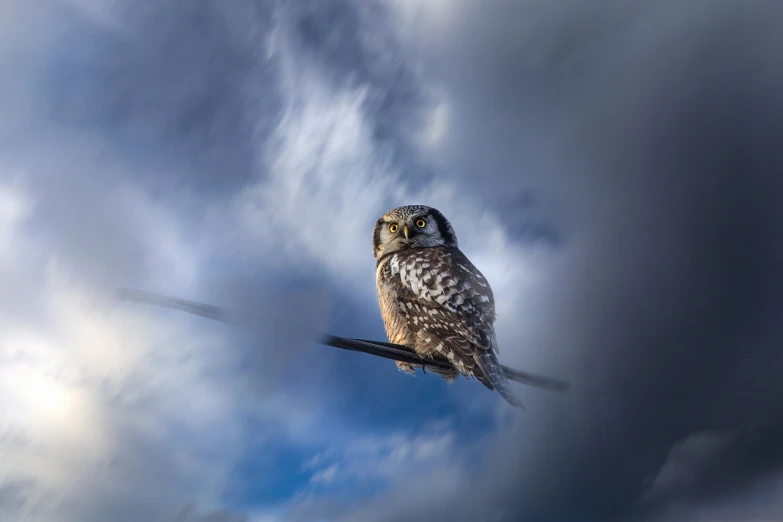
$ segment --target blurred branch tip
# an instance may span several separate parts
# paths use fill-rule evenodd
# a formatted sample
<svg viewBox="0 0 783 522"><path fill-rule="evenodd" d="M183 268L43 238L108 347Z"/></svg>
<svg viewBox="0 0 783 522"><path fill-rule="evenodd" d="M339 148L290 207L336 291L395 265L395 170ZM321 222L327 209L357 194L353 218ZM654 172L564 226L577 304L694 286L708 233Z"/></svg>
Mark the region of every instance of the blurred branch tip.
<svg viewBox="0 0 783 522"><path fill-rule="evenodd" d="M339 337L326 334L319 339L321 344L336 348L364 353L387 359L419 365L423 368L448 369L448 363L424 358L408 346L376 341ZM237 324L227 310L216 306L141 290L128 288L117 288L116 297L121 300L151 305L185 312L217 321ZM552 391L564 392L570 387L569 383L558 379L524 371L501 365L508 379L522 384Z"/></svg>

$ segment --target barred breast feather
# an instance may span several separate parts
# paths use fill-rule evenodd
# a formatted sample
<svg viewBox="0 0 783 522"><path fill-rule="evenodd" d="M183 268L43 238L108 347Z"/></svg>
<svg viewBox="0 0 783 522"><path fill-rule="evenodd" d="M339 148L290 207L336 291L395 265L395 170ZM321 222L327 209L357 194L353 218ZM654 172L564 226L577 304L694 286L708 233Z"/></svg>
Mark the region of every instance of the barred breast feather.
<svg viewBox="0 0 783 522"><path fill-rule="evenodd" d="M377 276L378 289L385 323L391 342L405 341L424 357L446 357L460 373L476 377L491 389L496 388L490 377L491 369L484 367L482 353L494 356L497 346L494 333L495 307L493 293L486 279L458 248L439 247L398 251L379 260Z"/></svg>

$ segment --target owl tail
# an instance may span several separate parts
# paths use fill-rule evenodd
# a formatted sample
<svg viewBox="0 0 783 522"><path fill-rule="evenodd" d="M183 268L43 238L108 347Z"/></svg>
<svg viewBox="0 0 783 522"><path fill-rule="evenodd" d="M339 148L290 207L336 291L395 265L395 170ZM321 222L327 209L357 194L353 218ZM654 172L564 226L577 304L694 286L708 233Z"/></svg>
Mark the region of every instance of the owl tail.
<svg viewBox="0 0 783 522"><path fill-rule="evenodd" d="M490 351L478 355L477 357L487 379L492 385L507 402L515 407L524 408L523 404L514 392L510 383L497 360L495 354Z"/></svg>

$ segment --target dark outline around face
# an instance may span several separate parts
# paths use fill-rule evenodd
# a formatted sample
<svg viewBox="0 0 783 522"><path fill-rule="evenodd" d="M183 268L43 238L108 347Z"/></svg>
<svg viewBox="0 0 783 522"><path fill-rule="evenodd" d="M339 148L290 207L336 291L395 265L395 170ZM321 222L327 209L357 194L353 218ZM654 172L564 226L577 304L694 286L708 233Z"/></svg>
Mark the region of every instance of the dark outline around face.
<svg viewBox="0 0 783 522"><path fill-rule="evenodd" d="M390 253L412 248L423 248L436 246L457 247L457 239L452 227L440 211L431 207L421 206L408 206L394 209L388 212L377 221L373 233L373 252L376 259ZM393 234L392 238L383 243L381 238L384 232L384 226L387 234ZM415 222L422 218L425 222L425 227L417 227ZM399 228L395 232L391 232L388 228L391 224L397 224ZM408 225L409 238L404 238L404 225ZM380 247L398 244L397 248L386 249ZM426 239L438 237L437 241L431 242ZM435 229L431 228L434 223Z"/></svg>

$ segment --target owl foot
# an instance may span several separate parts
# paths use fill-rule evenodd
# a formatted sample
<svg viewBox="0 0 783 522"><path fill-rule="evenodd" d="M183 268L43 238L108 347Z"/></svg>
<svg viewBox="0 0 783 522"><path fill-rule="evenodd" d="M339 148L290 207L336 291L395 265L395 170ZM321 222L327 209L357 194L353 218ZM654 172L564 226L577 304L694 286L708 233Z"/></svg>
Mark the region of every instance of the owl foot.
<svg viewBox="0 0 783 522"><path fill-rule="evenodd" d="M437 374L448 382L448 384L453 384L457 378L459 374L457 370L455 369L431 368L431 372Z"/></svg>
<svg viewBox="0 0 783 522"><path fill-rule="evenodd" d="M394 361L400 371L402 371L410 375L415 375L416 366L412 365L413 364L398 361Z"/></svg>

